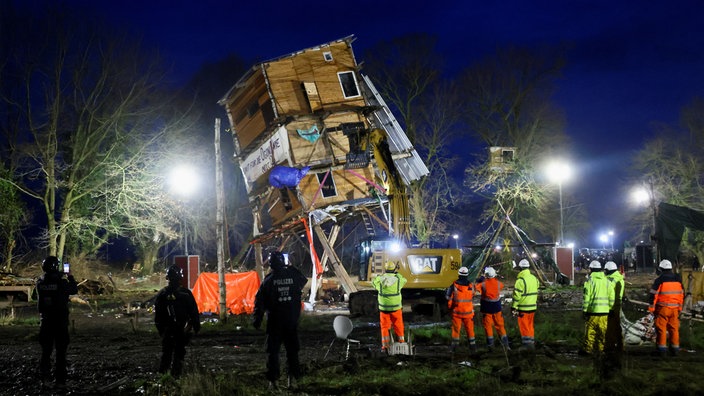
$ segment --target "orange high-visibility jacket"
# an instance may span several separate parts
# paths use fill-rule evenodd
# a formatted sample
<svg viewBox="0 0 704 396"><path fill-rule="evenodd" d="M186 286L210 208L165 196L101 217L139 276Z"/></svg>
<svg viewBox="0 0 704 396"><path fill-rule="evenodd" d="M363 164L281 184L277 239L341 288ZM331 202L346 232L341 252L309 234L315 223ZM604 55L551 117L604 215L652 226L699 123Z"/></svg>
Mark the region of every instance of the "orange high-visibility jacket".
<svg viewBox="0 0 704 396"><path fill-rule="evenodd" d="M501 297L500 292L504 286L502 282L495 278L486 278L479 286L479 290L481 294L481 300L491 302L496 302L500 301Z"/></svg>
<svg viewBox="0 0 704 396"><path fill-rule="evenodd" d="M684 291L681 282L677 281L666 281L661 283L655 293L652 306L655 310L659 307L664 307L677 308L681 311L684 301Z"/></svg>
<svg viewBox="0 0 704 396"><path fill-rule="evenodd" d="M468 285L462 285L454 281L453 286L453 290L448 301L448 307L452 312L452 316L460 316L464 317L473 315L474 312L472 299L474 294L474 287L471 283Z"/></svg>

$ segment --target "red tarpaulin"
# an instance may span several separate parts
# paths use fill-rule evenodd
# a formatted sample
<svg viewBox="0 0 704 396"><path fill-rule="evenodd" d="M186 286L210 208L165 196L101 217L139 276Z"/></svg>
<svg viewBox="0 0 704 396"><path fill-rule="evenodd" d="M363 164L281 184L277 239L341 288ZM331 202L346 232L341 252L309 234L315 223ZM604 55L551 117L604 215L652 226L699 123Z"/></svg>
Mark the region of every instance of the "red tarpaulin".
<svg viewBox="0 0 704 396"><path fill-rule="evenodd" d="M260 285L260 280L258 274L254 271L240 273L231 273L225 274L226 292L226 305L230 313L235 314L252 313L254 308L254 302L256 293ZM199 308L199 312L210 312L219 314L219 305L220 297L218 285L218 273L208 273L202 272L198 278L192 291Z"/></svg>

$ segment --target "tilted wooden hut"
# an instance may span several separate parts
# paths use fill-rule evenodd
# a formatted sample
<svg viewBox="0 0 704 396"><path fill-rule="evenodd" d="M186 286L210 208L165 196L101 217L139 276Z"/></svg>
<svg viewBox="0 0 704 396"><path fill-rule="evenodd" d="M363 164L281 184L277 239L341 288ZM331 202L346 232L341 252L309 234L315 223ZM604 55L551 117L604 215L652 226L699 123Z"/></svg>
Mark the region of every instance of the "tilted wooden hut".
<svg viewBox="0 0 704 396"><path fill-rule="evenodd" d="M255 235L268 232L302 217L315 208L329 207L334 205L351 206L379 203L379 194L370 194L375 178L375 166L368 149L361 149L360 133L371 128L388 128L383 123L391 125L389 136L405 181L410 182L427 174L427 170L403 132L383 104L367 78L361 75L352 49L353 35L344 38L256 64L233 86L219 102L226 110L232 129L235 146L235 155L245 178L249 198L255 218ZM296 184L283 187L272 182L272 170L297 172Z"/></svg>

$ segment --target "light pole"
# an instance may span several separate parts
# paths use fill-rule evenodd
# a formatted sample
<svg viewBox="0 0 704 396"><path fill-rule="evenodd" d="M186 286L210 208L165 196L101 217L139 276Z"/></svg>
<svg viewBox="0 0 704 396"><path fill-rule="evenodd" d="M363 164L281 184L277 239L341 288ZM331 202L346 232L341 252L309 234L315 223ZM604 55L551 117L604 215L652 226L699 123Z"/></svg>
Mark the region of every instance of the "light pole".
<svg viewBox="0 0 704 396"><path fill-rule="evenodd" d="M559 244L561 245L564 240L564 222L563 207L562 184L571 178L572 174L572 170L569 164L561 160L556 160L549 163L547 167L547 175L551 181L558 184L559 196L560 224L559 232L560 236Z"/></svg>
<svg viewBox="0 0 704 396"><path fill-rule="evenodd" d="M608 238L606 234L601 234L599 238L602 243L602 249L605 249L605 245L608 240Z"/></svg>
<svg viewBox="0 0 704 396"><path fill-rule="evenodd" d="M459 248L458 241L459 235L457 234L453 234L453 236L452 236L455 241L456 246L457 250Z"/></svg>
<svg viewBox="0 0 704 396"><path fill-rule="evenodd" d="M197 189L199 182L197 175L194 168L188 165L181 165L172 169L170 176L169 183L171 187L171 192L179 196L183 202ZM184 236L183 240L184 244L184 250L185 256L189 256L188 249L188 226L186 223L185 219L182 219L182 223L184 231Z"/></svg>
<svg viewBox="0 0 704 396"><path fill-rule="evenodd" d="M613 230L609 230L608 233L610 245L611 250L613 251L613 240L614 232Z"/></svg>
<svg viewBox="0 0 704 396"><path fill-rule="evenodd" d="M635 201L639 204L649 204L652 212L652 220L650 242L654 243L656 239L657 210L656 201L653 178L649 176L647 183L647 189L644 187L637 188L632 194ZM656 262L659 261L661 252L655 247L655 254Z"/></svg>
<svg viewBox="0 0 704 396"><path fill-rule="evenodd" d="M651 232L653 237L656 231L655 230L656 226L657 210L655 200L653 183L651 179L648 182L648 190L644 187L640 187L634 190L632 194L633 198L637 204L645 205L649 205L651 207L652 215L652 219Z"/></svg>

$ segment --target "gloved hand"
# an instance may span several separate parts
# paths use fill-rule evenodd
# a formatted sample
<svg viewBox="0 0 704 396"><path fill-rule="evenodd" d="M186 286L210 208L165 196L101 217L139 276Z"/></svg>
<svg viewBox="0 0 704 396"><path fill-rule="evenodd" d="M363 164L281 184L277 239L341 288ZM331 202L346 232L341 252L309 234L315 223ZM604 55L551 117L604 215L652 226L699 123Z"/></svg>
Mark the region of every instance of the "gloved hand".
<svg viewBox="0 0 704 396"><path fill-rule="evenodd" d="M252 323L253 327L258 330L260 329L262 320L261 318L253 318Z"/></svg>
<svg viewBox="0 0 704 396"><path fill-rule="evenodd" d="M511 308L511 312L512 316L517 317L518 315L518 310L514 308Z"/></svg>

